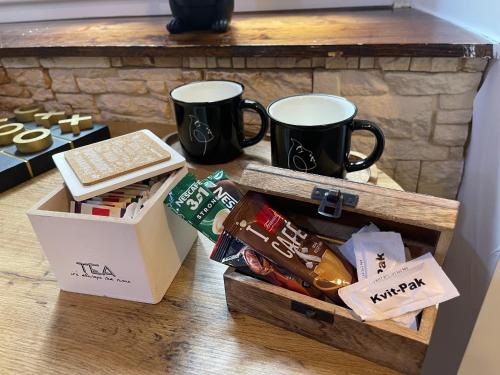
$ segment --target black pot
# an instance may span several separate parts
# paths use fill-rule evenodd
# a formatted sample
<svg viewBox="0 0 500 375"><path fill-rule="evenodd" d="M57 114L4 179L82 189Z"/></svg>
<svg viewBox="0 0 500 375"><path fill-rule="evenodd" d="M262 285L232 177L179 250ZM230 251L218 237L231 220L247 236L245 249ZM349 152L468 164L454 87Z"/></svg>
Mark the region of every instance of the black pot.
<svg viewBox="0 0 500 375"><path fill-rule="evenodd" d="M224 32L228 30L234 8L234 0L169 0L173 18L167 25L167 30L173 34L196 30L212 30L216 32Z"/></svg>

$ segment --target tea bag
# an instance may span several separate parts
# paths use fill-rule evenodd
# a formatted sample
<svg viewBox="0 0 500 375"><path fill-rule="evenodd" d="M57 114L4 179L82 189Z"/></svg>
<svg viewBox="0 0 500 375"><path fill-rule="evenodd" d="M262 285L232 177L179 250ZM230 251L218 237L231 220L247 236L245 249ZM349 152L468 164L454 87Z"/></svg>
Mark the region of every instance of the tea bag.
<svg viewBox="0 0 500 375"><path fill-rule="evenodd" d="M459 296L459 293L430 253L427 254L381 273L340 289L338 294L346 304L362 319L368 321L373 321L389 319L437 304Z"/></svg>
<svg viewBox="0 0 500 375"><path fill-rule="evenodd" d="M353 238L351 237L350 239L343 244L339 246L338 247L338 248L341 253L352 265L356 267L356 260L354 252ZM359 234L367 232L377 232L380 230L379 229L375 224L371 223L370 224L363 227L356 233Z"/></svg>

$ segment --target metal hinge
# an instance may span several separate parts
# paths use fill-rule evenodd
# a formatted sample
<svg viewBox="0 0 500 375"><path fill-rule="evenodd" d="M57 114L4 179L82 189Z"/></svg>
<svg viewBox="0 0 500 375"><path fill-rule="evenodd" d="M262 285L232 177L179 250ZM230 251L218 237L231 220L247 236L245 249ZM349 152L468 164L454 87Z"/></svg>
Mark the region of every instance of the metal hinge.
<svg viewBox="0 0 500 375"><path fill-rule="evenodd" d="M312 190L311 198L320 202L318 209L318 213L323 216L331 218L340 218L342 210L342 206L356 207L359 199L358 195L343 192L339 191L341 190L331 189L332 190L316 187ZM328 210L328 208L333 208L333 210Z"/></svg>

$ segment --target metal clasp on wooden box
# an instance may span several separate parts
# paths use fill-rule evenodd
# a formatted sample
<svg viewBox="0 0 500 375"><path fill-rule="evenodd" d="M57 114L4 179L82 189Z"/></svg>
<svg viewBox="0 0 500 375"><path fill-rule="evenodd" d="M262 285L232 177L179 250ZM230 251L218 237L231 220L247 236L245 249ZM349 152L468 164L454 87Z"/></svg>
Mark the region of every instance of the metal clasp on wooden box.
<svg viewBox="0 0 500 375"><path fill-rule="evenodd" d="M342 210L342 206L346 206L354 208L357 204L359 199L358 195L347 193L340 190L334 189L327 189L315 187L311 194L311 198L320 202L318 209L318 213L323 216L330 218L340 218ZM333 210L328 210L328 208L333 208Z"/></svg>

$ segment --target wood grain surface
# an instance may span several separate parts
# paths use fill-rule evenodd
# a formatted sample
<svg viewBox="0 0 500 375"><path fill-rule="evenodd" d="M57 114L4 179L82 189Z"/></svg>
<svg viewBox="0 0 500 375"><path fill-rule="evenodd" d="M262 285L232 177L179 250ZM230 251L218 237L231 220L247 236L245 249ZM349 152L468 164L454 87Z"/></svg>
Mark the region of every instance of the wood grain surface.
<svg viewBox="0 0 500 375"><path fill-rule="evenodd" d="M396 372L355 356L242 314L227 312L222 275L226 267L208 259L212 246L209 240L200 236L161 303L150 305L65 292L60 291L26 216L26 211L63 181L54 169L0 195L0 286L0 374L7 374L201 374L360 374L398 374ZM230 176L237 177L241 174L241 163L235 162L225 166Z"/></svg>
<svg viewBox="0 0 500 375"><path fill-rule="evenodd" d="M492 42L444 20L414 9L384 9L352 10L313 10L235 14L229 32L220 34L208 32L201 32L171 35L164 28L170 17L131 17L4 24L0 25L0 56L205 56L418 56L491 57L493 52Z"/></svg>

